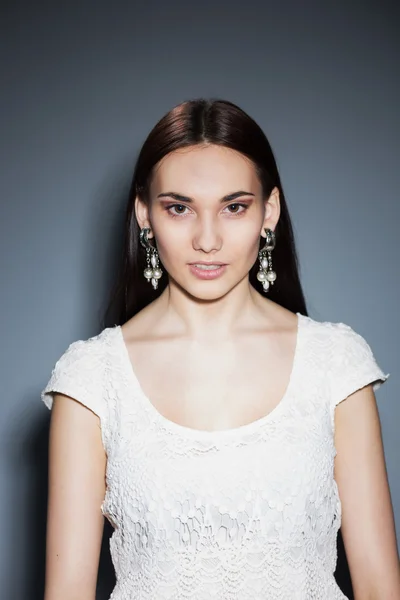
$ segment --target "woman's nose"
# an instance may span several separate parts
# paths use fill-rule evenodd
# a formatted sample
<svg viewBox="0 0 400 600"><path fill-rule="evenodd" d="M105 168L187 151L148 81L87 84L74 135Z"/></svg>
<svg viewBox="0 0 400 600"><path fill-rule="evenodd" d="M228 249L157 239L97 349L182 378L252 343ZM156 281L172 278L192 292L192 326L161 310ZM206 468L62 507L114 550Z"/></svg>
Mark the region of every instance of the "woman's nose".
<svg viewBox="0 0 400 600"><path fill-rule="evenodd" d="M222 239L219 230L218 224L215 219L210 216L206 216L198 219L193 238L193 248L196 250L201 250L208 253L220 249L222 245Z"/></svg>

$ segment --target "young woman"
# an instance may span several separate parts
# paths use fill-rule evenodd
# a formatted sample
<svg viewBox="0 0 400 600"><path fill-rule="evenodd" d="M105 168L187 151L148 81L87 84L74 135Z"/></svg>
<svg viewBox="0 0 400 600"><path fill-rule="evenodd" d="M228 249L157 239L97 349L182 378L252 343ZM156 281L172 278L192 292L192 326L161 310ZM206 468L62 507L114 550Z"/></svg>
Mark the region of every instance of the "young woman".
<svg viewBox="0 0 400 600"><path fill-rule="evenodd" d="M197 100L182 103L162 118L147 137L137 160L127 211L123 262L115 290L112 321L96 336L72 343L56 364L41 397L51 410L46 600L94 600L104 516L114 525L110 546L117 581L110 600L337 600L345 598L335 581L337 530L342 529L356 600L393 600L400 597L400 577L393 516L374 391L387 379L365 339L346 324L313 320L307 314L299 277L292 227L274 156L264 133L246 113L230 102Z"/></svg>

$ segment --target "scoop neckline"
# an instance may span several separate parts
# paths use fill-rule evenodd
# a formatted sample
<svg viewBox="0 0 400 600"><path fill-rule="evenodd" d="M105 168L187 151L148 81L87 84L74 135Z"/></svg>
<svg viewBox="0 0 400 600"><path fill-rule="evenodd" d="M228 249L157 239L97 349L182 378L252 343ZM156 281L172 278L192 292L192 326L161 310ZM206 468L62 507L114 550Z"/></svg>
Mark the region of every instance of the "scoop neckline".
<svg viewBox="0 0 400 600"><path fill-rule="evenodd" d="M145 393L134 370L123 334L121 325L115 326L123 362L134 390L146 410L154 415L155 420L159 422L163 427L169 429L174 432L200 439L228 438L234 436L247 434L252 432L263 425L275 420L282 412L285 408L293 394L295 387L296 378L299 368L303 338L303 324L306 317L299 312L296 312L297 320L296 342L290 375L286 389L281 399L275 407L265 415L248 423L233 428L210 430L195 428L182 425L166 417L158 410Z"/></svg>

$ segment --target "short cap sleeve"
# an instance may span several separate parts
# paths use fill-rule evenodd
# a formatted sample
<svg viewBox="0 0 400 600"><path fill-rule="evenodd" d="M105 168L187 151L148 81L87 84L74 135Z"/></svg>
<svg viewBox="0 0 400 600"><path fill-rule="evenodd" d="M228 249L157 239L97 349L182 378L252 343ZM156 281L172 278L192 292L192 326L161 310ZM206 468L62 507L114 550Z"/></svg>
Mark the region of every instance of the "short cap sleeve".
<svg viewBox="0 0 400 600"><path fill-rule="evenodd" d="M53 393L62 393L78 401L104 420L106 415L103 385L103 378L104 366L100 341L96 337L85 340L79 340L72 343L56 363L52 371L51 376L46 386L41 392L41 399L50 410L53 404Z"/></svg>
<svg viewBox="0 0 400 600"><path fill-rule="evenodd" d="M369 384L373 383L373 390L375 391L387 380L390 375L389 373L385 374L378 364L375 358L371 348L367 341L358 333L348 325L341 323L337 323L337 335L335 340L333 349L334 353L333 362L334 366L331 370L331 379L332 401L335 406L354 392Z"/></svg>

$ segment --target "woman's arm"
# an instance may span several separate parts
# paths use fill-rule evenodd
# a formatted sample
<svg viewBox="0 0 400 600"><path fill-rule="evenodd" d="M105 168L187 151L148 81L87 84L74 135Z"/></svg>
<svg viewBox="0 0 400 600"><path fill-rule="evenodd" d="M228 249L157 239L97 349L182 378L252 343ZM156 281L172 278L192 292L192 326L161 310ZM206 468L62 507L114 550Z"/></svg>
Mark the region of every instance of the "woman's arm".
<svg viewBox="0 0 400 600"><path fill-rule="evenodd" d="M400 570L396 539L393 511L387 476L379 415L372 385L368 385L349 396L346 400L337 405L335 411L335 443L337 454L335 461L335 478L337 482L342 506L342 534L351 577L355 600L400 600Z"/></svg>
<svg viewBox="0 0 400 600"><path fill-rule="evenodd" d="M45 600L94 600L104 521L100 508L105 492L106 455L102 443L99 418L90 410L78 402L61 394L55 394L51 420L49 440L49 485L47 527Z"/></svg>

